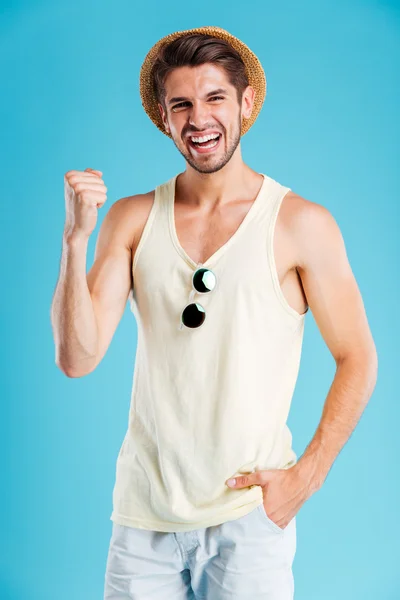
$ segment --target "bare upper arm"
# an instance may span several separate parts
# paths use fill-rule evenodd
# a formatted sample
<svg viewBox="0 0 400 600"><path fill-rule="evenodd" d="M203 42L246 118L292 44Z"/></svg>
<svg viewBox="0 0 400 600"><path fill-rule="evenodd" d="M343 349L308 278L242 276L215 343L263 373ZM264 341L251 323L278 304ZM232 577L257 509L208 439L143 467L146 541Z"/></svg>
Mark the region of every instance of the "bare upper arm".
<svg viewBox="0 0 400 600"><path fill-rule="evenodd" d="M98 354L96 365L101 361L105 354L124 311L132 282L132 245L134 237L134 232L131 215L133 197L127 197L116 201L111 205L102 222L96 242L94 262L87 275L87 281L92 300L97 323L98 335Z"/></svg>
<svg viewBox="0 0 400 600"><path fill-rule="evenodd" d="M337 363L350 356L364 360L377 360L376 350L369 326L362 297L350 264L348 258L343 237L336 221L328 209L323 206L297 196L296 204L292 219L292 228L296 250L298 266L297 267L308 303L323 338Z"/></svg>

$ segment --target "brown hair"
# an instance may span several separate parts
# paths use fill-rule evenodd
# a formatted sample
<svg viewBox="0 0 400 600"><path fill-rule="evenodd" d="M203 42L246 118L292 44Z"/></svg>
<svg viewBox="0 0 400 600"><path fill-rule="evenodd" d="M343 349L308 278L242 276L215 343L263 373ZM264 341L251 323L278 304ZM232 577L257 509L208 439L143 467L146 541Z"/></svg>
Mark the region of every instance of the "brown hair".
<svg viewBox="0 0 400 600"><path fill-rule="evenodd" d="M179 38L163 46L152 67L152 76L155 94L157 99L165 109L165 100L166 92L164 83L168 74L176 68L184 66L196 66L208 63L212 63L223 68L227 74L230 84L236 88L238 101L240 104L244 89L249 85L244 63L239 53L227 42L208 34L190 34Z"/></svg>

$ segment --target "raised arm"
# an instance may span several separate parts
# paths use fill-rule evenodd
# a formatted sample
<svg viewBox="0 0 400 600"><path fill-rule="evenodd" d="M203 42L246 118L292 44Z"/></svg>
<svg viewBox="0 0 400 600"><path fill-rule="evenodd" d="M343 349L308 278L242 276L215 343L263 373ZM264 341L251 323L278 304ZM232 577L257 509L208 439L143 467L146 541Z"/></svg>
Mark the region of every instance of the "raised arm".
<svg viewBox="0 0 400 600"><path fill-rule="evenodd" d="M56 349L56 364L68 377L81 377L93 371L104 356L123 313L131 286L131 268L133 233L130 220L125 217L132 198L122 198L113 204L104 218L98 234L95 250L95 260L90 270L86 275L86 260L88 239L94 227L97 215L93 217L93 210L102 205L105 200L99 195L104 192L98 178L87 176L81 186L85 191L78 207L76 203L67 209L67 218L63 238L63 247L59 279L54 295L51 310L51 319ZM66 176L74 183L82 173L70 171Z"/></svg>

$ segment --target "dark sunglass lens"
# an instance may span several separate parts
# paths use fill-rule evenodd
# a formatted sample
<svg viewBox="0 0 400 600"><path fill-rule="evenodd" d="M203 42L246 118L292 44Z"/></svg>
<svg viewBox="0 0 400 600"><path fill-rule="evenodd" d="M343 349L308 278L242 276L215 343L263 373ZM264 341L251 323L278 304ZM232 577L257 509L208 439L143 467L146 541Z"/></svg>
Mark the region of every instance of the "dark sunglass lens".
<svg viewBox="0 0 400 600"><path fill-rule="evenodd" d="M193 284L195 288L198 292L203 293L211 291L214 289L216 282L216 277L214 273L210 270L205 268L199 268L195 273L193 277Z"/></svg>
<svg viewBox="0 0 400 600"><path fill-rule="evenodd" d="M191 328L195 328L200 326L204 322L205 318L205 310L201 305L196 303L192 303L187 306L183 311L182 316L182 321L184 325Z"/></svg>

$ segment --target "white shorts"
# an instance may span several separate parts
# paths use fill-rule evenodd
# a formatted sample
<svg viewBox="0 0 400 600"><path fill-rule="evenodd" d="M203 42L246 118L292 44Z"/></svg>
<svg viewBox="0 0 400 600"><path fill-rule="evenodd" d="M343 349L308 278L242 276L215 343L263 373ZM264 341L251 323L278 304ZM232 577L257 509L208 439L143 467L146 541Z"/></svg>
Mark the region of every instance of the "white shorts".
<svg viewBox="0 0 400 600"><path fill-rule="evenodd" d="M105 578L104 600L294 600L294 586L292 565L296 550L296 516L283 530L267 516L262 503L249 513L237 519L228 521L221 524L185 532L160 532L114 524L108 554Z"/></svg>

